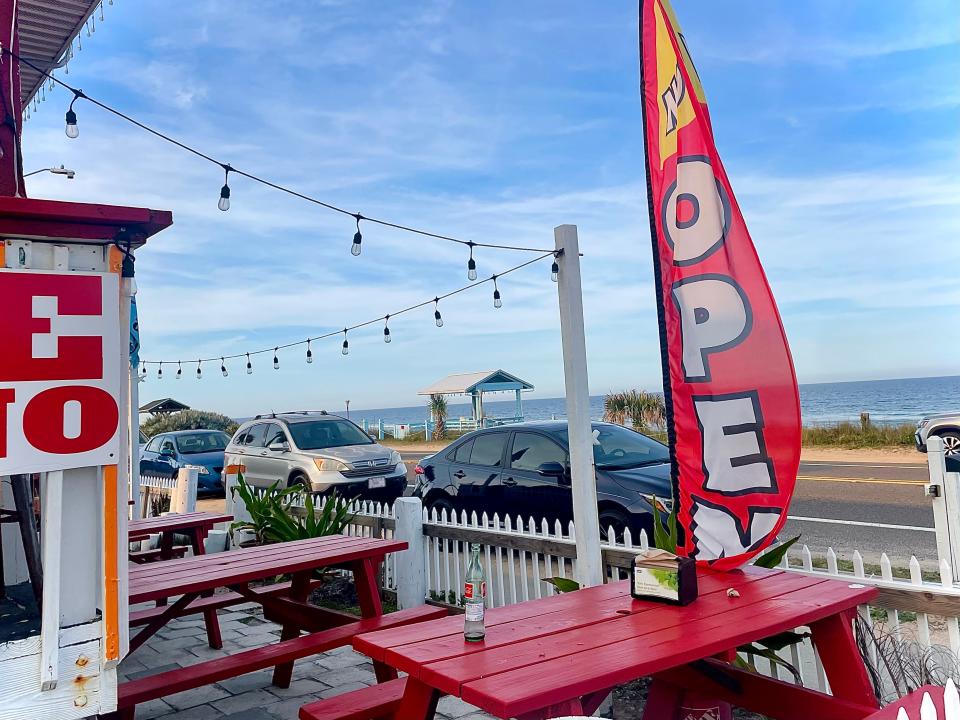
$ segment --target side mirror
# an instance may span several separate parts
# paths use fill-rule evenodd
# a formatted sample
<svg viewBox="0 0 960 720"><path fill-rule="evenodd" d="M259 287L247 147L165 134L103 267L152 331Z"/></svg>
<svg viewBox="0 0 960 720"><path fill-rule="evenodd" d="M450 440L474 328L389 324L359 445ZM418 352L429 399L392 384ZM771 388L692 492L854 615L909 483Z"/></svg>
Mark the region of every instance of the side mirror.
<svg viewBox="0 0 960 720"><path fill-rule="evenodd" d="M287 442L274 442L268 446L268 450L279 452L285 452L289 450L289 446Z"/></svg>
<svg viewBox="0 0 960 720"><path fill-rule="evenodd" d="M367 430L366 433L368 437L375 441L379 441L379 435L378 431L374 430Z"/></svg>
<svg viewBox="0 0 960 720"><path fill-rule="evenodd" d="M547 462L540 465L537 470L539 475L547 477L555 477L562 480L566 475L566 469L563 464L556 462Z"/></svg>

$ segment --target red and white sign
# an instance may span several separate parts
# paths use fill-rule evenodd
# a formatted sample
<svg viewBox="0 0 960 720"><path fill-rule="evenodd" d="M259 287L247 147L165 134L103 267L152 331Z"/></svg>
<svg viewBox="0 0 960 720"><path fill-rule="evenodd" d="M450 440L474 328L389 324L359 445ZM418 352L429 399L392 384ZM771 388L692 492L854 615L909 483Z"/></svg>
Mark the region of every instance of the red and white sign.
<svg viewBox="0 0 960 720"><path fill-rule="evenodd" d="M119 405L122 343L119 322L119 282L117 274L47 272L0 269L0 399L0 475L38 472L117 463L119 456Z"/></svg>

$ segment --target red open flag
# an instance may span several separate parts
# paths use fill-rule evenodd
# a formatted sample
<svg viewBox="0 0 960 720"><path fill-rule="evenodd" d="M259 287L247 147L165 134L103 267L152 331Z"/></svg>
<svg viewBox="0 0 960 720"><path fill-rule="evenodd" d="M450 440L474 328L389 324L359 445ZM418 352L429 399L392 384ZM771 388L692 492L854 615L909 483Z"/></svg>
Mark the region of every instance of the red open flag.
<svg viewBox="0 0 960 720"><path fill-rule="evenodd" d="M640 68L650 214L667 416L673 466L674 491L683 538L682 552L721 569L742 565L773 541L784 524L799 465L800 443L799 397L791 355L776 305L717 151L704 94L669 0L640 0Z"/></svg>

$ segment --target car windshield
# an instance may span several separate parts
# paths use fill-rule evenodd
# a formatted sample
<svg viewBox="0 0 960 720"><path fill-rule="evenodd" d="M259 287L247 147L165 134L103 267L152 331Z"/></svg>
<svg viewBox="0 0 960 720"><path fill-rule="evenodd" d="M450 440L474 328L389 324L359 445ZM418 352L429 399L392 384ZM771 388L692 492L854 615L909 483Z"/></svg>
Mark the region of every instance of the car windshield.
<svg viewBox="0 0 960 720"><path fill-rule="evenodd" d="M372 440L357 426L346 420L322 420L323 421L289 423L288 428L297 447L302 450L316 450L354 445L374 444Z"/></svg>
<svg viewBox="0 0 960 720"><path fill-rule="evenodd" d="M225 450L230 438L225 433L217 432L215 433L202 433L183 435L177 436L177 442L180 453L185 455L221 451Z"/></svg>
<svg viewBox="0 0 960 720"><path fill-rule="evenodd" d="M669 451L665 445L642 434L618 425L606 424L594 424L593 429L594 439L593 443L594 459L597 468L607 470L622 470L670 462ZM567 430L563 429L559 433L565 442L568 441Z"/></svg>

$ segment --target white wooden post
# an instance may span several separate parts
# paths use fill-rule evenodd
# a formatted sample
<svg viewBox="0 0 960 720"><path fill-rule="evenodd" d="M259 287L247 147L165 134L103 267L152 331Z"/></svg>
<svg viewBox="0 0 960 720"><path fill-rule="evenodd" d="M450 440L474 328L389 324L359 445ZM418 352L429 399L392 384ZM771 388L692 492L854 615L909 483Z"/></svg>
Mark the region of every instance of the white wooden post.
<svg viewBox="0 0 960 720"><path fill-rule="evenodd" d="M56 688L58 680L60 632L61 568L61 526L63 503L63 471L51 471L46 474L42 519L41 542L42 565L44 572L44 591L42 599L40 689L45 692Z"/></svg>
<svg viewBox="0 0 960 720"><path fill-rule="evenodd" d="M958 562L960 562L960 473L946 473L943 443L941 438L931 435L927 440L927 456L930 481L927 492L932 498L939 561L945 560L950 565L954 579L958 578Z"/></svg>
<svg viewBox="0 0 960 720"><path fill-rule="evenodd" d="M398 608L405 609L424 605L427 589L425 569L427 559L424 553L423 530L423 508L419 498L409 497L402 497L397 499L394 505L396 520L394 538L408 543L408 549L397 554L395 572Z"/></svg>
<svg viewBox="0 0 960 720"><path fill-rule="evenodd" d="M557 260L559 267L558 289L565 382L574 517L577 552L577 575L582 587L603 584L603 578L593 448L592 427L589 412L589 394L577 227L573 225L562 225L555 228L555 247L563 253Z"/></svg>
<svg viewBox="0 0 960 720"><path fill-rule="evenodd" d="M171 498L171 512L180 513L194 512L196 508L196 502L199 468L191 466L179 469L177 477L177 483Z"/></svg>
<svg viewBox="0 0 960 720"><path fill-rule="evenodd" d="M140 448L139 439L140 432L139 411L139 374L136 368L130 368L130 374L130 453L130 497L133 501L133 513L132 517L137 518L141 517L140 464L139 452Z"/></svg>

